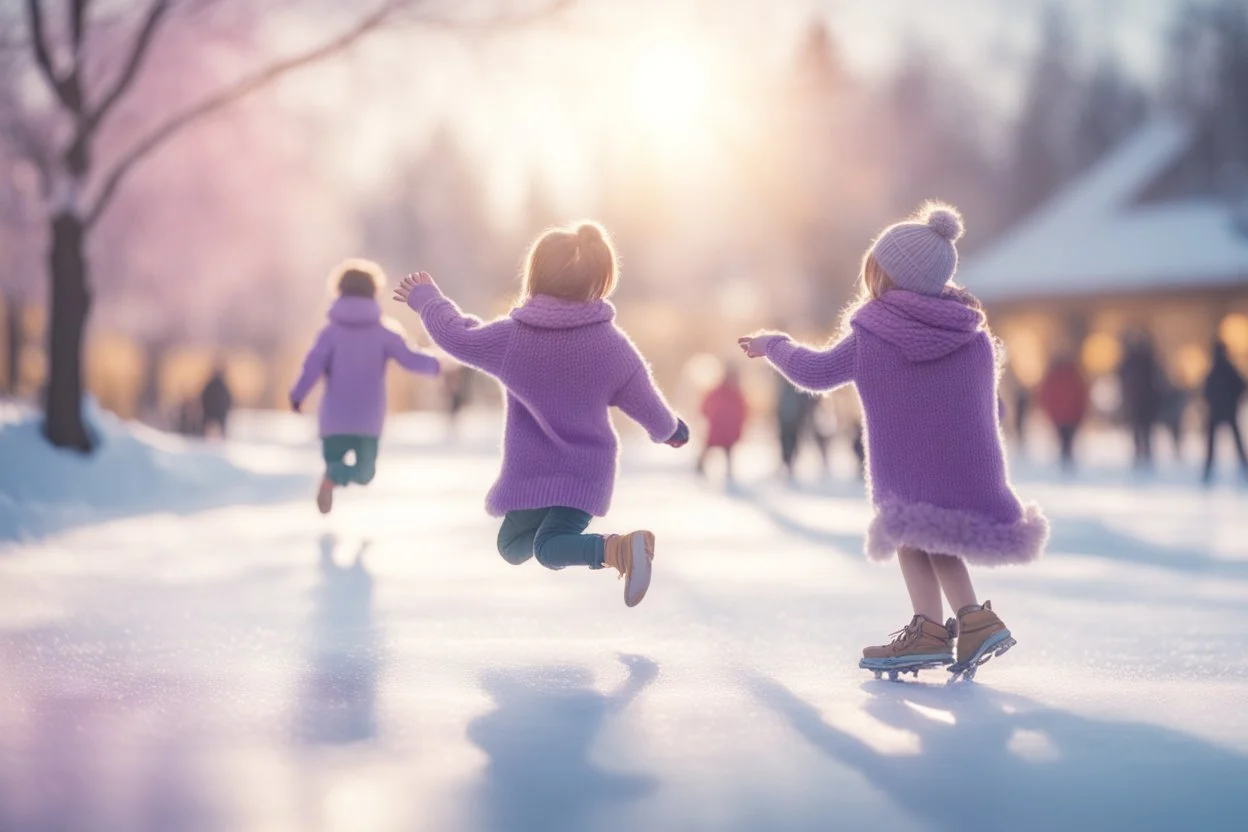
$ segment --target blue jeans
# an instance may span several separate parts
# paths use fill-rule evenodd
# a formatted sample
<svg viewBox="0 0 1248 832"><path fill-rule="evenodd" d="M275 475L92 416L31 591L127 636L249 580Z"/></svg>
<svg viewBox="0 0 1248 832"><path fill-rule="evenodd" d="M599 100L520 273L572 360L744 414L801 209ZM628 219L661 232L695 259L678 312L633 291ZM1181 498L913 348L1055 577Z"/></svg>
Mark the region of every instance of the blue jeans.
<svg viewBox="0 0 1248 832"><path fill-rule="evenodd" d="M351 483L365 485L372 481L375 474L378 451L378 438L351 434L336 434L322 438L323 457L326 464L326 474L337 486L345 486ZM349 465L343 460L348 452L354 452L355 459L353 464Z"/></svg>
<svg viewBox="0 0 1248 832"><path fill-rule="evenodd" d="M567 566L582 565L594 569L603 568L604 544L603 536L583 533L593 518L589 513L568 507L551 507L547 508L511 511L506 514L498 535L498 549L503 558L513 565L518 565L535 556L539 563L549 569L561 569Z"/></svg>

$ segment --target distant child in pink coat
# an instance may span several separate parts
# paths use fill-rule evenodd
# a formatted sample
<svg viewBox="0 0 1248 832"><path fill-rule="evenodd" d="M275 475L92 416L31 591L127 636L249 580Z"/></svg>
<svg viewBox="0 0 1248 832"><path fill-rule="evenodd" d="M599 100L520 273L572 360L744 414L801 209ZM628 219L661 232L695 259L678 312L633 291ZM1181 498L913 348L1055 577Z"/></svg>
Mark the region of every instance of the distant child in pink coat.
<svg viewBox="0 0 1248 832"><path fill-rule="evenodd" d="M739 383L739 375L735 368L730 367L725 370L724 377L718 385L706 394L701 405L701 412L707 423L706 441L697 463L698 474L704 472L706 460L712 449L722 449L725 460L726 480L732 482L732 451L741 438L748 413L747 403Z"/></svg>
<svg viewBox="0 0 1248 832"><path fill-rule="evenodd" d="M383 320L377 296L386 283L381 268L370 261L350 260L337 267L330 283L339 296L329 309L328 320L306 357L301 373L289 394L292 410L300 413L303 401L319 379L326 380L319 415L319 427L326 470L317 494L317 506L323 514L331 511L334 486L369 483L374 476L380 436L386 412L385 368L391 359L408 371L435 376L440 371L437 359L409 347L396 324ZM344 460L349 452L355 457L350 465Z"/></svg>

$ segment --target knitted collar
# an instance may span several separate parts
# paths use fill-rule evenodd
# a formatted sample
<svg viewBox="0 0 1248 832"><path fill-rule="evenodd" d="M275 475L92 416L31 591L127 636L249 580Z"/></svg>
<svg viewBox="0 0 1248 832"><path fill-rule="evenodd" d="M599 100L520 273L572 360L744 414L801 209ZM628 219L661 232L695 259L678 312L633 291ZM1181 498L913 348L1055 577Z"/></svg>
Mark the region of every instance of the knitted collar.
<svg viewBox="0 0 1248 832"><path fill-rule="evenodd" d="M512 318L526 325L546 329L571 329L611 321L615 318L615 309L612 304L604 300L585 302L576 302L541 294L530 297L522 306L514 308L510 314Z"/></svg>
<svg viewBox="0 0 1248 832"><path fill-rule="evenodd" d="M343 296L336 299L331 306L328 315L330 320L341 325L352 326L364 326L377 323L381 317L381 309L376 299L354 296Z"/></svg>
<svg viewBox="0 0 1248 832"><path fill-rule="evenodd" d="M853 316L852 325L867 331L899 348L908 360L917 362L936 360L953 352L976 338L984 325L983 313L967 306L949 293L937 298L904 290L894 289L862 306Z"/></svg>

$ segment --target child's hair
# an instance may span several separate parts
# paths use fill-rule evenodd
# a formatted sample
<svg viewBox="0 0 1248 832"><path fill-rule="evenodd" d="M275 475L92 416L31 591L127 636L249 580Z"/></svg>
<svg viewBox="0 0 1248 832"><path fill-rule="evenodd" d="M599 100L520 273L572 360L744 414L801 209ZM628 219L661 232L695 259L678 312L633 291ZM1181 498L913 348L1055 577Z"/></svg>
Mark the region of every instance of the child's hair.
<svg viewBox="0 0 1248 832"><path fill-rule="evenodd" d="M574 227L551 229L542 234L531 247L527 258L523 282L522 300L541 294L548 295L567 300L581 302L604 299L614 290L617 282L616 254L604 229L597 222L587 221Z"/></svg>
<svg viewBox="0 0 1248 832"><path fill-rule="evenodd" d="M856 297L851 301L842 314L840 329L842 334L849 334L851 318L860 307L873 300L877 300L888 292L898 288L869 249L863 257L858 280L859 289ZM970 291L951 281L946 286L942 296L957 301L970 308L983 311L982 303Z"/></svg>
<svg viewBox="0 0 1248 832"><path fill-rule="evenodd" d="M330 279L330 291L345 296L375 298L385 288L385 274L377 263L367 260L354 258L343 261L332 271Z"/></svg>

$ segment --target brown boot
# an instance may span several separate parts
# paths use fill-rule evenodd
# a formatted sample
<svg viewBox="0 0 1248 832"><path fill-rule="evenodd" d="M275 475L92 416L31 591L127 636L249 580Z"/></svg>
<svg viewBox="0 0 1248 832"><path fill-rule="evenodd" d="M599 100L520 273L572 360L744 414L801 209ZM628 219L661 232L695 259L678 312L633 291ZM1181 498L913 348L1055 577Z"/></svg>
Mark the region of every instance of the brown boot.
<svg viewBox="0 0 1248 832"><path fill-rule="evenodd" d="M949 665L953 660L953 635L956 624L952 619L944 627L920 614L916 614L907 626L894 634L894 638L889 644L864 648L860 667L877 672L877 678L882 671L890 671L890 678L895 679L898 672L913 672L916 676L919 669Z"/></svg>
<svg viewBox="0 0 1248 832"><path fill-rule="evenodd" d="M651 562L654 556L655 544L655 536L649 531L641 530L622 535L607 535L604 539L604 565L617 569L619 573L625 580L624 595L627 607L634 607L644 598L651 579Z"/></svg>
<svg viewBox="0 0 1248 832"><path fill-rule="evenodd" d="M334 482L326 475L321 482L317 493L316 502L320 513L327 514L332 510Z"/></svg>
<svg viewBox="0 0 1248 832"><path fill-rule="evenodd" d="M957 614L957 662L949 668L955 679L960 675L969 680L974 677L976 668L994 656L999 656L1016 644L1009 630L993 610L990 601L986 601L981 605L972 605L960 609Z"/></svg>

